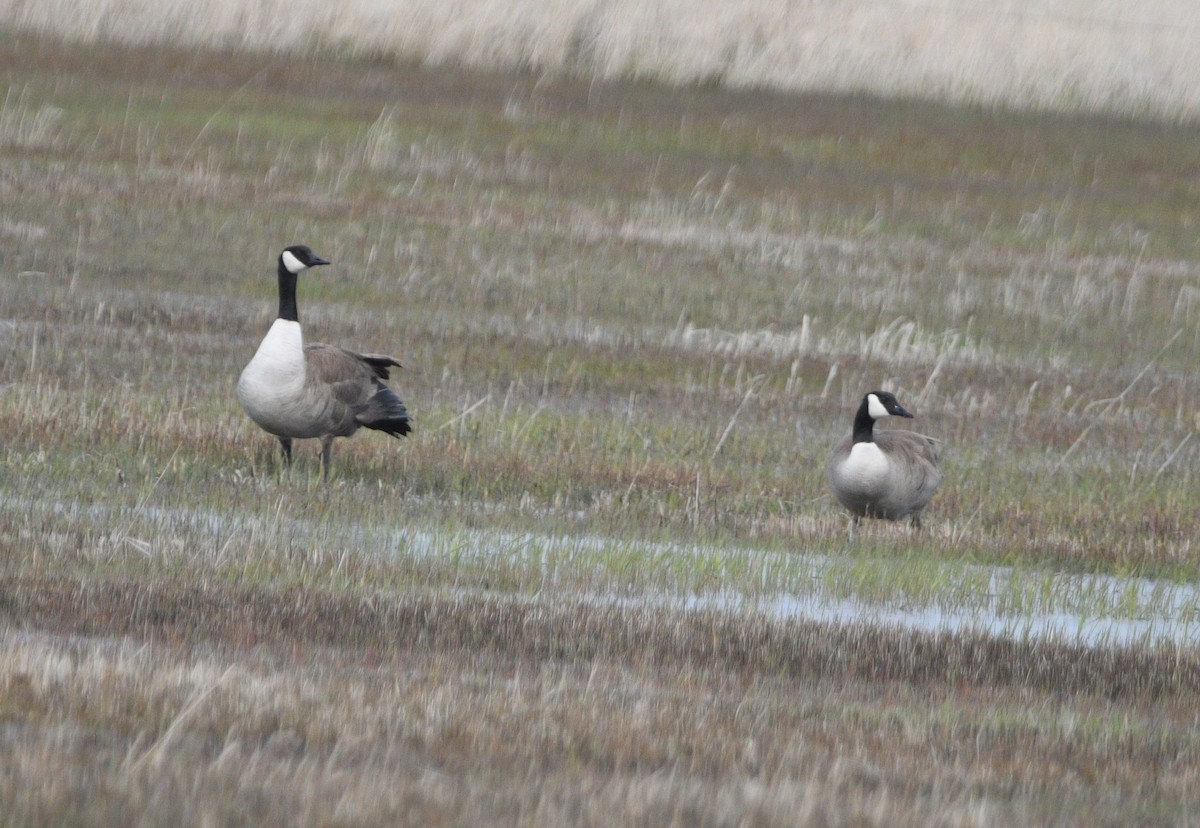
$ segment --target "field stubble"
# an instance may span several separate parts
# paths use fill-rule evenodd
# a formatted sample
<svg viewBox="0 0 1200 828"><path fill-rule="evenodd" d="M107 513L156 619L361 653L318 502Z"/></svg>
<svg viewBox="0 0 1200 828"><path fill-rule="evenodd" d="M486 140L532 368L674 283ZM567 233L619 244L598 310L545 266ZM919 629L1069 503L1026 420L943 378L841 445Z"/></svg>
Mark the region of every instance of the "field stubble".
<svg viewBox="0 0 1200 828"><path fill-rule="evenodd" d="M1197 356L1196 144L1188 130L826 97L450 72L188 50L78 46L11 37L0 40L0 66L11 89L0 109L1 191L0 430L5 436L0 528L5 658L0 665L0 796L22 822L207 819L258 823L561 821L701 824L821 822L1011 824L1179 819L1195 803L1197 654L1190 644L1083 648L1060 642L838 627L658 604L653 598L729 587L767 596L796 576L786 550L843 557L862 571L856 591L964 561L1034 571L1158 576L1194 583ZM280 476L268 440L237 411L231 384L274 314L272 259L289 242L307 241L336 265L301 285L301 318L318 339L397 354L406 366L397 383L419 422L403 446L366 434L338 446L335 481L319 487L313 451ZM863 390L889 385L948 446L948 476L922 536L872 526L853 549L820 481L824 457ZM515 556L415 555L375 544L388 526L609 538L599 552L517 566ZM777 557L722 555L750 545Z"/></svg>

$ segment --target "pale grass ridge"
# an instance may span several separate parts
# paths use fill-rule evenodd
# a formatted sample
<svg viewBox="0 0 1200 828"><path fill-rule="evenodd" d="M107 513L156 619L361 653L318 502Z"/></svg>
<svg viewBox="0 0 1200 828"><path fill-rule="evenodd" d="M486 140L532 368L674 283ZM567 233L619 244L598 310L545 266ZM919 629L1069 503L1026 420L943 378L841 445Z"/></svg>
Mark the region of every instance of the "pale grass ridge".
<svg viewBox="0 0 1200 828"><path fill-rule="evenodd" d="M899 3L871 0L849 4L835 0L782 4L773 0L703 3L698 0L537 0L444 2L440 0L348 0L344 3L280 0L102 0L82 6L69 0L0 1L0 24L87 41L110 40L141 44L181 44L249 50L298 51L328 47L432 65L453 64L489 69L575 70L602 78L645 77L673 83L717 82L735 86L881 94L1054 109L1114 111L1186 120L1200 114L1200 7L1186 0L1139 4L1109 2L1032 0L956 3L927 0Z"/></svg>

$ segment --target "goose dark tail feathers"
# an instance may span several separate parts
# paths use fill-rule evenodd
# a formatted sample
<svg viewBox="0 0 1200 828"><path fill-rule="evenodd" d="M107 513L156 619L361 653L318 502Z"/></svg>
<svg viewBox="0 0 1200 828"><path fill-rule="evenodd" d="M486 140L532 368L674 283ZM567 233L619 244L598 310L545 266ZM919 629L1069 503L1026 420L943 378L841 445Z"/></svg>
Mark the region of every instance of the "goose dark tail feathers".
<svg viewBox="0 0 1200 828"><path fill-rule="evenodd" d="M393 390L377 380L375 390L366 407L356 418L362 426L383 432L398 438L408 434L412 431L411 419L403 402ZM384 379L387 375L387 364L377 366L369 361L371 356L363 359L371 364L373 369L381 373ZM399 365L394 360L384 357L379 359L388 360L390 365Z"/></svg>

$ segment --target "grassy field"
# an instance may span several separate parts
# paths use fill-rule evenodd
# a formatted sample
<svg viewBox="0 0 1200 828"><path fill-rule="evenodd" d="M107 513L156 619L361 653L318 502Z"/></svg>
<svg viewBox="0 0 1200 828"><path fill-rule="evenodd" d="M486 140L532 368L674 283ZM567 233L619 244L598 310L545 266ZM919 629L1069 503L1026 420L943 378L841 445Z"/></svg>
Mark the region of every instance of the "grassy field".
<svg viewBox="0 0 1200 828"><path fill-rule="evenodd" d="M1191 639L1092 646L1057 638L823 623L759 611L762 601L817 589L852 602L971 604L991 587L969 573L1004 566L1024 580L1006 598L1011 616L1064 600L1076 616L1120 611L1124 594L1057 593L1089 574L1195 585L1200 331L1200 149L1192 129L1109 119L1038 116L848 97L398 67L391 62L266 56L193 48L85 45L6 34L0 44L7 93L0 108L0 476L0 802L12 824L420 824L875 825L1186 824L1198 804L1200 657ZM299 444L296 467L280 474L272 442L239 411L232 386L275 314L274 260L282 246L304 241L335 264L301 281L300 314L310 338L395 355L406 365L395 384L416 417L416 433L401 444L369 432L335 445L333 481L321 485L316 444ZM866 389L888 387L918 415L913 427L946 440L947 478L916 537L897 525L868 525L853 544L823 482L824 459ZM833 561L812 584L809 560ZM1157 611L1132 596L1126 615Z"/></svg>

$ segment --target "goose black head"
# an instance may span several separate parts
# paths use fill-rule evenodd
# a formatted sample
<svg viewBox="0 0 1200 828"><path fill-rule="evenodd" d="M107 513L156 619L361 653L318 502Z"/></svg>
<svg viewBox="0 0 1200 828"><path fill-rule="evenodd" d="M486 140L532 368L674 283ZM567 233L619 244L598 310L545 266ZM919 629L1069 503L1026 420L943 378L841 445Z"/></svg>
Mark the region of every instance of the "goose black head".
<svg viewBox="0 0 1200 828"><path fill-rule="evenodd" d="M900 404L892 393L883 391L872 391L866 395L864 401L868 413L874 421L889 416L896 416L913 419L913 415Z"/></svg>
<svg viewBox="0 0 1200 828"><path fill-rule="evenodd" d="M329 260L319 257L306 245L287 246L280 255L279 262L281 267L294 275L310 267L330 264Z"/></svg>

